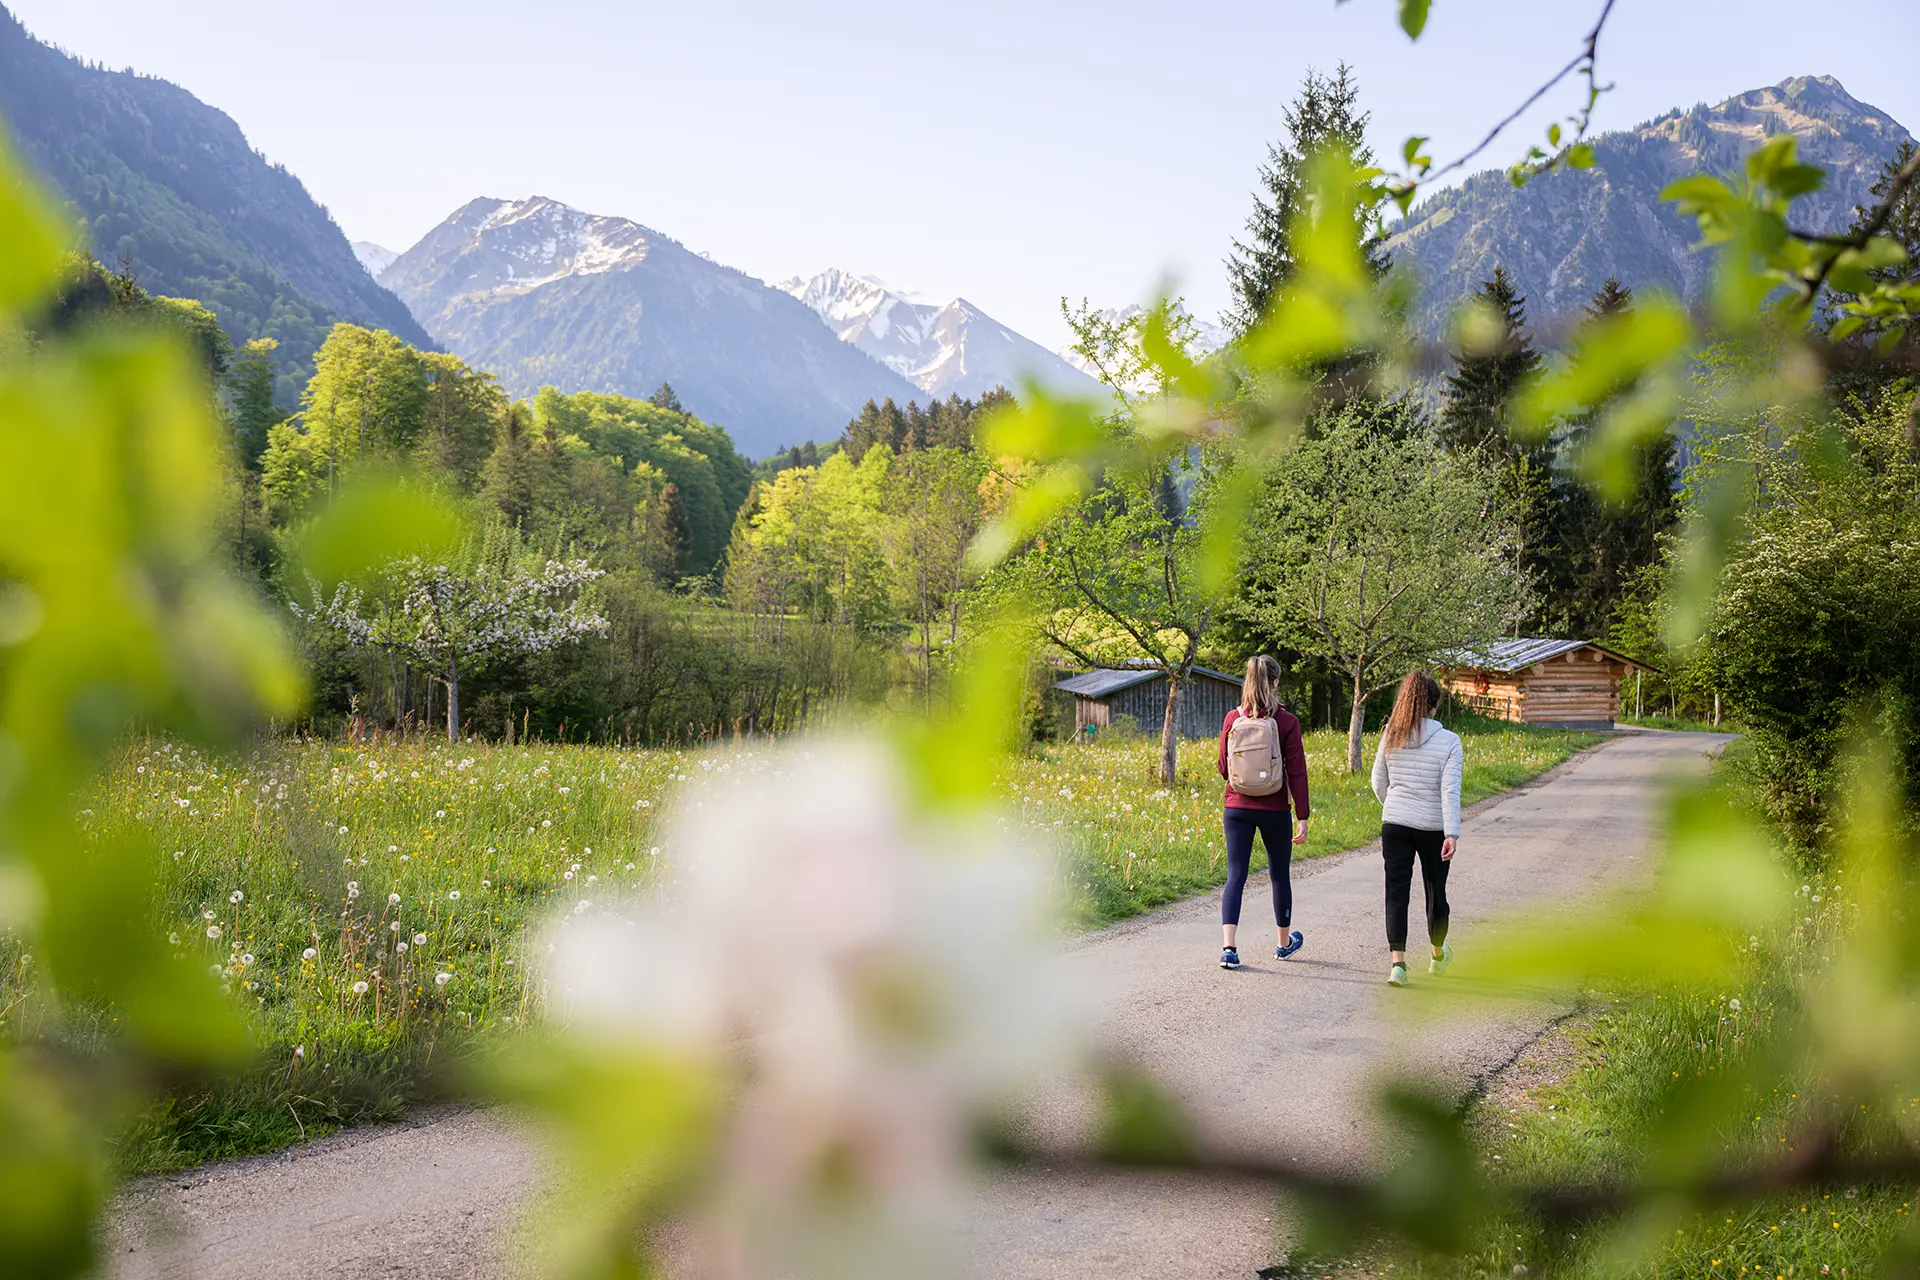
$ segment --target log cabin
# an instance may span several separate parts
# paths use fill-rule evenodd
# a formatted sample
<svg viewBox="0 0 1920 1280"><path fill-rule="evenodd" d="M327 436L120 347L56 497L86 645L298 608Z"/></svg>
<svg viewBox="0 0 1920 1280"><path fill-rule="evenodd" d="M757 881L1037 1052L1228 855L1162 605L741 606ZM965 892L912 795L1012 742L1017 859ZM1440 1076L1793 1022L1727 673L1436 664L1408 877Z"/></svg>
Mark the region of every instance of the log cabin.
<svg viewBox="0 0 1920 1280"><path fill-rule="evenodd" d="M1621 680L1630 672L1648 667L1591 641L1534 638L1502 640L1450 655L1440 664L1439 684L1464 707L1493 718L1572 729L1612 729L1619 713Z"/></svg>

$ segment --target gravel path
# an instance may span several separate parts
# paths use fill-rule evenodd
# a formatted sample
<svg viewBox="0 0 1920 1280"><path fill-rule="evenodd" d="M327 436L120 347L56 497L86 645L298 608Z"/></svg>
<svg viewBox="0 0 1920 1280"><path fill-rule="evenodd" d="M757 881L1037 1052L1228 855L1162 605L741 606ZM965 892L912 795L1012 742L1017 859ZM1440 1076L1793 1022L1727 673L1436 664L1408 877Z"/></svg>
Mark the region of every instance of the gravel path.
<svg viewBox="0 0 1920 1280"><path fill-rule="evenodd" d="M1509 1062L1548 1024L1552 1011L1450 1014L1443 1020L1406 1018L1437 984L1417 966L1412 991L1386 990L1377 847L1301 865L1296 871L1296 924L1308 934L1305 950L1287 963L1272 960L1265 883L1249 883L1242 935L1245 969L1229 974L1216 968L1217 902L1208 895L1073 941L1061 959L1099 998L1106 1044L1150 1067L1188 1106L1205 1140L1223 1150L1359 1162L1370 1159L1366 1096L1377 1071L1408 1062L1441 1087L1465 1096ZM137 1183L123 1191L105 1242L107 1275L123 1280L300 1280L305 1277L496 1277L506 1272L515 1215L537 1186L542 1166L535 1144L501 1113L452 1109L421 1112L407 1123L340 1133L294 1151ZM1036 1170L984 1181L973 1196L964 1240L974 1274L985 1277L1248 1277L1279 1258L1285 1219L1269 1196L1245 1186L1205 1187L1165 1176L1058 1175ZM1626 736L1469 811L1450 885L1457 950L1466 955L1492 919L1526 905L1575 899L1601 882L1630 878L1643 868L1661 783L1728 741L1716 735L1649 733ZM1044 1089L1027 1122L1039 1138L1074 1139L1090 1109L1072 1086Z"/></svg>

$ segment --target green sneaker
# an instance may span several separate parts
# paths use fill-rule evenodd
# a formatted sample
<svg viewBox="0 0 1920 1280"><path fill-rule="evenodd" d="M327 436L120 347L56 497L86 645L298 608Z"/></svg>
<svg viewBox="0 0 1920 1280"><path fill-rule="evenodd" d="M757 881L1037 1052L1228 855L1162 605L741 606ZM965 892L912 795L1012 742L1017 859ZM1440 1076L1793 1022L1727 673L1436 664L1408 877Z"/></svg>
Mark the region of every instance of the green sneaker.
<svg viewBox="0 0 1920 1280"><path fill-rule="evenodd" d="M1441 956L1430 958L1429 973L1436 975L1444 974L1451 963L1453 956L1453 952L1450 943L1442 943Z"/></svg>
<svg viewBox="0 0 1920 1280"><path fill-rule="evenodd" d="M1399 987L1405 987L1409 985L1408 969L1404 963L1395 963L1390 968L1387 983L1392 986Z"/></svg>

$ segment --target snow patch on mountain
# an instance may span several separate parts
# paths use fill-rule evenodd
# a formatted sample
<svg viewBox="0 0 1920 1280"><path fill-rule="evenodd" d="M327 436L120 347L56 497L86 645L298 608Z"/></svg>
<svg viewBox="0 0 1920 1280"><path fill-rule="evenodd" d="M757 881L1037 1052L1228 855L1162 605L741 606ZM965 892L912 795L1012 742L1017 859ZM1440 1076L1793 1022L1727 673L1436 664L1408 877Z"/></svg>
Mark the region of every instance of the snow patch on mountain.
<svg viewBox="0 0 1920 1280"><path fill-rule="evenodd" d="M936 400L955 394L972 399L1001 386L1016 388L1029 377L1060 390L1090 390L1087 375L1031 340L993 319L963 297L945 301L893 288L877 277L832 268L810 278L794 277L773 286L795 297L818 315L837 336L902 375Z"/></svg>
<svg viewBox="0 0 1920 1280"><path fill-rule="evenodd" d="M354 241L351 245L354 255L370 276L377 280L382 272L400 255L372 241Z"/></svg>

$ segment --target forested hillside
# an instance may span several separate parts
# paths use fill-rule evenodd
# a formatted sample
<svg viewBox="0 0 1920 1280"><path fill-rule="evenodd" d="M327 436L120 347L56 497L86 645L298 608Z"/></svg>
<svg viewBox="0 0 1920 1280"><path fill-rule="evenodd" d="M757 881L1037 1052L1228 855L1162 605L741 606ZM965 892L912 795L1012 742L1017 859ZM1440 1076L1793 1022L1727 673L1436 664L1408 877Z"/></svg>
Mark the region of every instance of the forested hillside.
<svg viewBox="0 0 1920 1280"><path fill-rule="evenodd" d="M269 337L279 342L278 398L287 407L296 402L317 350L337 319L373 324L422 347L431 343L402 303L362 270L343 234L294 175L255 152L234 120L167 81L88 65L35 39L9 11L0 7L0 118L23 157L71 206L95 255L112 269L124 268L151 293L197 299L209 308L236 342Z"/></svg>

